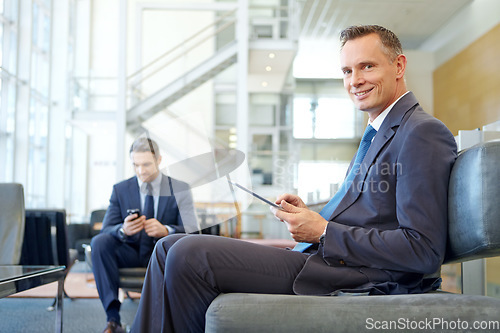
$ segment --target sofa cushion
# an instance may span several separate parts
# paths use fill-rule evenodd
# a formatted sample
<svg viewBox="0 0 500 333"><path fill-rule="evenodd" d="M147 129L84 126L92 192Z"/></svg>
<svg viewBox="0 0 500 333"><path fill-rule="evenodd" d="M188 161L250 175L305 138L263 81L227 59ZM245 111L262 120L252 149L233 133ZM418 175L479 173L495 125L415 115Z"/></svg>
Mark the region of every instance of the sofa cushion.
<svg viewBox="0 0 500 333"><path fill-rule="evenodd" d="M254 294L221 294L211 304L206 315L206 332L271 332L275 333L308 332L363 332L368 330L386 332L392 327L400 331L428 331L471 332L474 325L500 325L500 299L483 296L470 296L438 292L424 294L383 296L310 296ZM500 327L496 326L491 331L499 331Z"/></svg>

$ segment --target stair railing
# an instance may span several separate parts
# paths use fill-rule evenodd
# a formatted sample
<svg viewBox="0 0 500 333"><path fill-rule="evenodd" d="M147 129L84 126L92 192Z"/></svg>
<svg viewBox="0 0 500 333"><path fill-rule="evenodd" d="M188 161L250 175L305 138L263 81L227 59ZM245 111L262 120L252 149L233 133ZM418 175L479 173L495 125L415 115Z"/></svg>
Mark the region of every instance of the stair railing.
<svg viewBox="0 0 500 333"><path fill-rule="evenodd" d="M187 56L188 53L198 47L203 43L209 40L236 23L236 19L235 18L228 20L226 19L235 13L237 9L226 12L216 20L198 31L183 41L183 42L176 45L141 68L128 76L127 80L129 88L129 93L132 101L136 102L148 96L141 90L141 85L160 71L180 59ZM217 27L214 31L203 37L204 32L214 27ZM165 59L170 56L172 57L166 61ZM192 42L192 45L186 46L187 44ZM161 61L165 61L164 62L160 64ZM175 52L179 53L174 55Z"/></svg>

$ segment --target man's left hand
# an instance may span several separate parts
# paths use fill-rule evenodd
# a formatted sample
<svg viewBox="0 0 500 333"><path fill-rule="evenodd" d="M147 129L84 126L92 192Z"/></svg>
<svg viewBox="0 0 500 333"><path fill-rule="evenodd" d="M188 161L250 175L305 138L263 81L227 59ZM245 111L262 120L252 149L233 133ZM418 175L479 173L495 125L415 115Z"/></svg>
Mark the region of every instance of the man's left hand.
<svg viewBox="0 0 500 333"><path fill-rule="evenodd" d="M169 233L167 228L161 223L157 220L153 218L144 221L144 229L146 233L148 236L156 238L160 238L168 235Z"/></svg>

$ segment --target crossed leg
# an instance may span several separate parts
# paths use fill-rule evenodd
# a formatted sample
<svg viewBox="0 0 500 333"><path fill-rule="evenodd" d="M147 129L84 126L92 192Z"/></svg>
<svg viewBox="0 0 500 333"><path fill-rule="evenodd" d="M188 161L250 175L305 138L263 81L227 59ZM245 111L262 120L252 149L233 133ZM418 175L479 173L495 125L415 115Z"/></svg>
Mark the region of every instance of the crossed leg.
<svg viewBox="0 0 500 333"><path fill-rule="evenodd" d="M258 293L293 294L293 282L307 259L307 255L297 252L259 245L229 238L206 235L183 235L169 235L157 243L151 258L145 280L138 311L132 327L132 332L203 332L205 327L205 314L211 302L221 293L237 292Z"/></svg>

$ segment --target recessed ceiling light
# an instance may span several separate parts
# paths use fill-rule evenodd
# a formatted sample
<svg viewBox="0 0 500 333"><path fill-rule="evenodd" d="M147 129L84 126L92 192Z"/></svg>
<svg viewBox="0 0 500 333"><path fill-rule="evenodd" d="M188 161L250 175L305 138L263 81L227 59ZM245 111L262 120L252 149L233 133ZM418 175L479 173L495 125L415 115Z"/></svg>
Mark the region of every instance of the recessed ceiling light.
<svg viewBox="0 0 500 333"><path fill-rule="evenodd" d="M263 86L261 87L267 87L268 86L268 82L266 81L262 81L261 85Z"/></svg>
<svg viewBox="0 0 500 333"><path fill-rule="evenodd" d="M265 69L268 73L269 72L272 70L272 67L270 66L266 66Z"/></svg>
<svg viewBox="0 0 500 333"><path fill-rule="evenodd" d="M275 58L275 54L273 53L269 53L269 55L268 55L270 59L274 59Z"/></svg>

